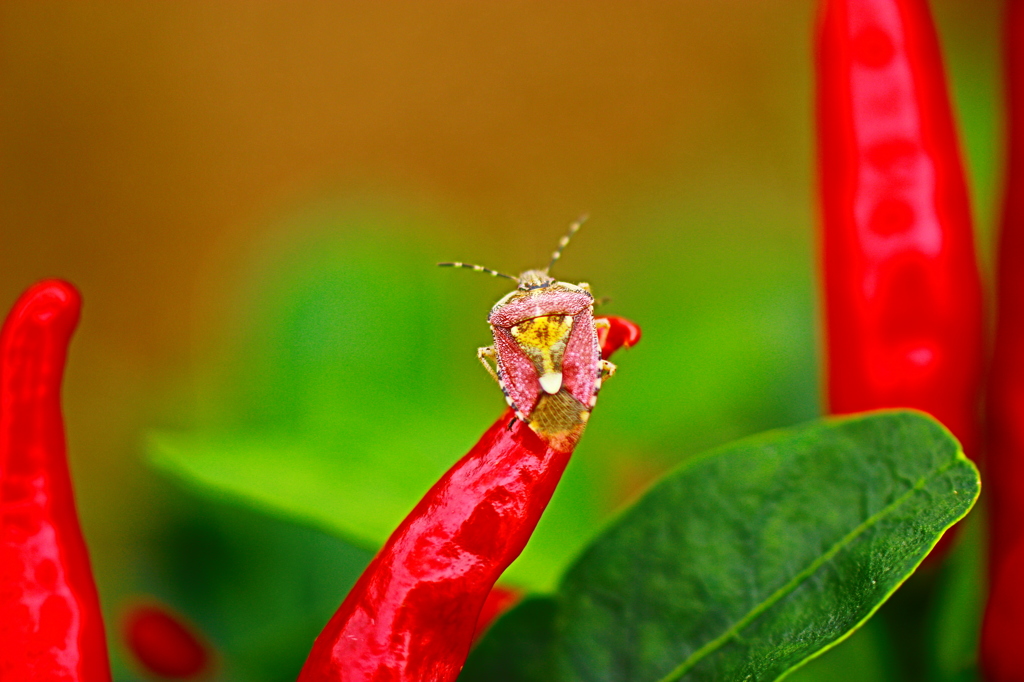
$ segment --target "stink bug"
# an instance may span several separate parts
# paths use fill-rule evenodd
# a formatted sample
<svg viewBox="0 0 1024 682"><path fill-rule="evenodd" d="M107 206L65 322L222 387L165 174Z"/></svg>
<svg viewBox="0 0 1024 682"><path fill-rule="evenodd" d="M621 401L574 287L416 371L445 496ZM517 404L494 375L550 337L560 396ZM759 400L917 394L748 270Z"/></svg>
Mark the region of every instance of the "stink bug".
<svg viewBox="0 0 1024 682"><path fill-rule="evenodd" d="M571 450L580 437L596 401L603 380L615 372L615 365L601 358L597 329L607 325L607 321L593 319L594 298L587 283L573 284L556 280L548 274L561 256L563 250L585 219L581 218L571 225L567 234L562 238L547 267L542 270L528 270L516 277L480 266L457 262L438 265L465 268L516 281L518 286L493 305L488 318L495 345L478 349L478 358L491 376L497 381L516 416L557 449Z"/></svg>

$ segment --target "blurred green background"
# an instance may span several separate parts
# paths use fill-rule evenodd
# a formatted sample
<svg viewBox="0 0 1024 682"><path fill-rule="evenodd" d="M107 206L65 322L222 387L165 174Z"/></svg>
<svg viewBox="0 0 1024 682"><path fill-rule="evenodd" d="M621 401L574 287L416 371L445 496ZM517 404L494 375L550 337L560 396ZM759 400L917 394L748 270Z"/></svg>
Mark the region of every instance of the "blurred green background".
<svg viewBox="0 0 1024 682"><path fill-rule="evenodd" d="M500 393L476 362L475 349L490 342L485 314L507 285L472 273L437 270L437 260L465 260L512 272L541 265L573 217L591 215L555 272L613 299L602 311L631 317L644 328L643 344L619 357L620 372L609 387L535 540L508 577L515 584L544 590L606 516L680 458L749 433L812 418L820 412L816 312L811 38L815 3L772 0L683 0L657 3L320 3L170 4L7 2L0 8L0 304L5 310L30 282L55 275L77 283L87 302L66 379L65 406L79 505L110 627L134 594L156 594L202 624L220 648L238 655L223 663L227 679L285 679L372 550L434 479L468 449L504 406ZM974 192L981 258L988 264L1000 157L999 3L989 0L934 0ZM119 660L122 680L134 674Z"/></svg>

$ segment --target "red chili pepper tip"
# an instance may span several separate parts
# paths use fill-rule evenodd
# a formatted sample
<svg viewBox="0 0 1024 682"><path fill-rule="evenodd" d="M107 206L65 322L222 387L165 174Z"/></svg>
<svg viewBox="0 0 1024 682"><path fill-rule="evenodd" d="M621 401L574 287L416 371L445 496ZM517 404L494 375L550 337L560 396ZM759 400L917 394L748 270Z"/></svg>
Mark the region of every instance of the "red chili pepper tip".
<svg viewBox="0 0 1024 682"><path fill-rule="evenodd" d="M79 317L80 296L69 283L46 280L30 288L17 302L0 330L0 644L0 675L5 680L61 680L67 682L107 682L110 678L106 643L97 594L76 512L67 461L60 391L68 345Z"/></svg>
<svg viewBox="0 0 1024 682"><path fill-rule="evenodd" d="M457 678L471 647L479 618L496 580L524 548L553 493L572 452L555 450L508 408L466 456L453 466L427 493L393 533L316 640L299 677L299 682L451 682ZM603 345L606 357L623 345L639 340L639 328L622 318L611 318L611 327Z"/></svg>
<svg viewBox="0 0 1024 682"><path fill-rule="evenodd" d="M616 316L603 316L595 319L595 322L603 320L608 323L608 327L600 327L598 331L598 338L603 358L607 359L617 350L622 347L630 348L638 343L641 337L641 330L639 326L628 319Z"/></svg>
<svg viewBox="0 0 1024 682"><path fill-rule="evenodd" d="M210 649L191 626L185 624L182 618L165 607L153 604L133 608L128 613L124 622L123 635L126 646L137 660L149 673L163 678L176 679L196 678L210 671L212 659Z"/></svg>

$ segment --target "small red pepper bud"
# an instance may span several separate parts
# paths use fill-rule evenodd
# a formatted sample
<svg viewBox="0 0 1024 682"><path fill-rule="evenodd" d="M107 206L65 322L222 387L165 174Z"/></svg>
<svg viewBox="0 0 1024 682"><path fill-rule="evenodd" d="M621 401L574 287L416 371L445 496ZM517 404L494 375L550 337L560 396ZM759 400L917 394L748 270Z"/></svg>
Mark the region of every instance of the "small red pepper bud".
<svg viewBox="0 0 1024 682"><path fill-rule="evenodd" d="M86 548L77 517L67 459L60 399L60 391L68 345L79 318L80 296L74 288L63 281L44 281L30 288L17 302L0 331L0 644L0 677L4 682L58 680L69 682L106 682L110 680L106 643L99 603Z"/></svg>
<svg viewBox="0 0 1024 682"><path fill-rule="evenodd" d="M820 188L822 196L828 400L832 413L846 413L886 407L911 407L930 412L957 436L969 456L978 456L978 401L982 368L982 294L976 261L967 191L936 33L926 0L824 0L818 37L817 78Z"/></svg>
<svg viewBox="0 0 1024 682"><path fill-rule="evenodd" d="M991 589L982 632L981 663L989 682L1015 682L1024 679L1024 511L1024 2L1013 0L1007 4L1004 40L1006 60L1008 114L1008 161L997 269L997 324L987 406L989 438L985 477L989 498L989 564Z"/></svg>
<svg viewBox="0 0 1024 682"><path fill-rule="evenodd" d="M300 675L298 682L449 682L456 679L469 652L481 612L496 580L525 546L552 495L572 452L554 450L509 409L488 429L479 442L434 485L390 537L318 637ZM606 358L627 340L640 338L636 326L619 318L609 318L611 326L601 349Z"/></svg>
<svg viewBox="0 0 1024 682"><path fill-rule="evenodd" d="M124 619L123 635L126 646L145 671L160 678L173 679L194 679L210 673L212 658L209 647L200 637L194 627L186 624L183 618L162 605L149 604L132 608Z"/></svg>

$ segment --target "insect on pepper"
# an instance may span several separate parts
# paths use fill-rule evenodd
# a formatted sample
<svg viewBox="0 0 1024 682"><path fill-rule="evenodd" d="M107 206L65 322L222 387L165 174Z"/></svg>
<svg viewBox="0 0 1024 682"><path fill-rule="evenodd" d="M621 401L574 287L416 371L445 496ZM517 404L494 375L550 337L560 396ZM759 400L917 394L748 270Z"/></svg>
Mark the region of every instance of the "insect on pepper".
<svg viewBox="0 0 1024 682"><path fill-rule="evenodd" d="M475 637L487 626L492 614L484 614L495 582L524 548L545 509L570 458L586 419L579 416L590 408L575 396L577 415L548 415L544 396L558 395L544 390L537 372L530 412L508 407L474 447L436 482L394 532L359 579L316 640L300 674L298 682L452 682L458 677ZM581 326L578 312L569 326L564 345L555 340L545 346L551 373L563 372L559 393L566 384L567 346L571 347L574 328L589 332L580 338L594 342L598 354L591 366L595 382L603 360L620 348L634 346L642 337L639 326L621 317L592 319L592 296L583 310L587 326ZM569 425L576 438L565 438L565 428L554 432L542 430L549 421ZM552 264L579 226L579 220L560 244ZM542 309L530 319L568 313ZM553 279L546 293L565 291ZM446 264L494 273L483 267L452 263ZM492 314L517 293L519 289L495 306ZM544 370L544 344L538 344L541 364ZM480 349L485 361L488 349Z"/></svg>
<svg viewBox="0 0 1024 682"><path fill-rule="evenodd" d="M474 639L485 626L484 615L495 581L522 551L548 503L572 453L555 449L507 408L470 451L436 482L390 537L317 638L300 675L299 682L452 682L458 677ZM606 359L619 349L632 347L641 339L640 327L622 317L607 317L607 325L598 326L602 356Z"/></svg>
<svg viewBox="0 0 1024 682"><path fill-rule="evenodd" d="M495 303L488 318L495 345L478 349L478 357L489 374L497 381L516 416L557 450L571 450L579 439L595 404L603 380L615 373L615 366L602 358L597 332L608 327L607 320L594 320L594 298L587 283L573 284L556 280L548 274L560 258L564 249L586 218L582 217L571 225L567 234L562 238L547 267L542 270L528 270L515 277L481 266L458 262L442 263L438 265L465 268L516 281L519 286Z"/></svg>

